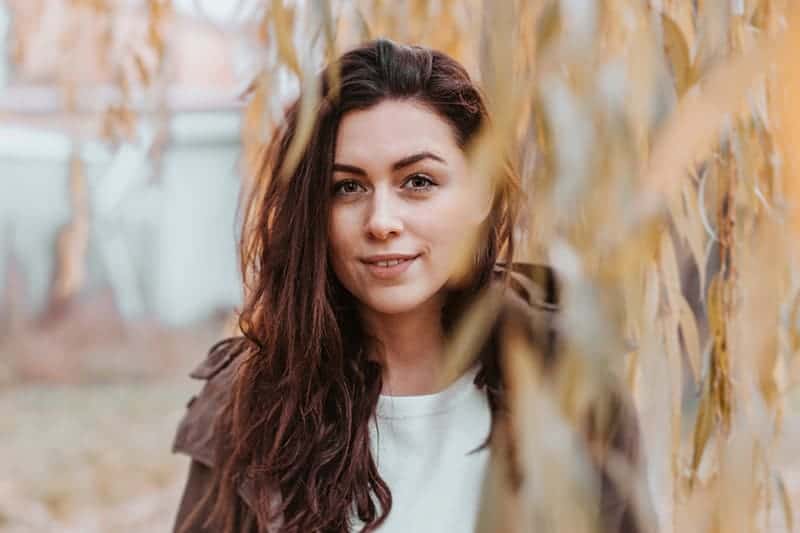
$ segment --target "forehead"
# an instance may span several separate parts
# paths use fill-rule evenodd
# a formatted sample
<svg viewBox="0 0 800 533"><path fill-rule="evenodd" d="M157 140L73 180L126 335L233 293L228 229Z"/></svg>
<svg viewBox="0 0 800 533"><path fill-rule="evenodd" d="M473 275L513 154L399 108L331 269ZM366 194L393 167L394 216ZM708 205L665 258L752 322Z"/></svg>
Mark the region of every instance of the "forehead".
<svg viewBox="0 0 800 533"><path fill-rule="evenodd" d="M338 129L335 158L337 163L368 163L389 165L400 158L422 151L432 151L441 155L446 159L463 155L449 123L434 112L418 103L405 100L386 100L367 109L349 112L343 117Z"/></svg>

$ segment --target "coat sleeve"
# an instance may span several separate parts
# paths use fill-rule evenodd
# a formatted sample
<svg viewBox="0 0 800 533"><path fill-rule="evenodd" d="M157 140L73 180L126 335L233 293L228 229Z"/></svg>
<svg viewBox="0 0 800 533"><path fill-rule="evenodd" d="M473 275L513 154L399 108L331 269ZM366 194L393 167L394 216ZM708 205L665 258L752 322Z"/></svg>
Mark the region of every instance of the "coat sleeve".
<svg viewBox="0 0 800 533"><path fill-rule="evenodd" d="M635 484L640 477L643 463L638 416L627 389L610 377L605 393L599 395L594 406L587 413L584 437L600 483L599 530L605 533L642 533L642 518L652 516L652 503L646 489ZM536 346L543 357L544 369L556 372L561 355L558 316L559 308L559 287L553 271L539 265L515 264L500 267L508 270L513 292L506 298L506 307L500 316L498 330L504 327L518 327L527 334L528 342Z"/></svg>
<svg viewBox="0 0 800 533"><path fill-rule="evenodd" d="M201 522L210 514L211 504L205 502L202 508L198 507L212 483L212 468L196 460L192 459L190 463L188 475L173 526L173 533L211 533L211 529L204 528Z"/></svg>
<svg viewBox="0 0 800 533"><path fill-rule="evenodd" d="M241 352L242 341L239 337L222 341L211 348L206 358L189 374L193 378L206 381L202 390L188 402L186 411L178 426L172 449L174 453L180 453L189 457L190 461L188 473L183 492L173 525L173 533L208 533L219 531L219 528L204 526L213 506L213 499L205 496L211 491L216 480L215 457L215 428L217 416L225 406L238 364L231 364ZM241 531L251 531L245 519Z"/></svg>
<svg viewBox="0 0 800 533"><path fill-rule="evenodd" d="M640 525L643 517L648 517L652 506L647 491L642 492L635 482L641 476L642 456L639 424L637 414L629 397L620 386L607 395L609 408L604 425L592 412L589 417L587 435L600 478L601 486L600 517L603 531L614 533L639 533L643 530ZM623 467L625 471L619 471L614 475L615 464L617 469Z"/></svg>

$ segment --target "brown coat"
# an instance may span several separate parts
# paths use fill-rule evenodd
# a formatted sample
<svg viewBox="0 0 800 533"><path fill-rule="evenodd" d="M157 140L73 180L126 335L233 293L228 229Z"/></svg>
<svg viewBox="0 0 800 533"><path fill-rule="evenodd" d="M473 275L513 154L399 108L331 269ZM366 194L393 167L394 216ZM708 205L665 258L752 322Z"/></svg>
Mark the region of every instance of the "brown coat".
<svg viewBox="0 0 800 533"><path fill-rule="evenodd" d="M187 455L191 460L188 477L174 524L174 533L209 533L214 530L202 527L202 518L209 516L211 505L203 502L204 508L196 509L214 480L215 455L214 436L214 420L226 401L239 360L237 356L241 352L242 338L230 338L217 343L190 376L206 382L200 393L188 402L186 414L179 424L172 450ZM514 294L505 302L506 308L500 316L522 317L526 326L531 326L531 338L546 355L555 353L555 317L557 294L557 288L552 271L539 265L513 264L511 277ZM638 533L630 503L613 486L602 465L597 465L602 478L601 502L604 530L609 533ZM628 401L618 397L614 402L617 417L607 438L610 448L622 453L635 468L639 466L639 437L636 416ZM243 483L238 491L245 512L241 519L243 533L259 533L252 511L254 491ZM270 533L277 530L278 523L265 528ZM201 519L188 522L192 511L195 517ZM506 267L498 266L498 272Z"/></svg>

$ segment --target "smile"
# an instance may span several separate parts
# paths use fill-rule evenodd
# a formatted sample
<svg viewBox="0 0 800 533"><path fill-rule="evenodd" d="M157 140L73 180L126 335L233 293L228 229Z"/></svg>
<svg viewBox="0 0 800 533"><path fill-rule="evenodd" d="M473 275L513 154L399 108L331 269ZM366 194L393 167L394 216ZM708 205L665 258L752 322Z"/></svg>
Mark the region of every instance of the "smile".
<svg viewBox="0 0 800 533"><path fill-rule="evenodd" d="M373 256L363 259L362 262L366 265L369 272L375 277L382 279L390 279L398 276L405 272L410 266L420 255L399 255L387 256Z"/></svg>
<svg viewBox="0 0 800 533"><path fill-rule="evenodd" d="M381 267L388 267L397 265L406 261L408 261L411 259L393 259L395 260L379 261L371 264Z"/></svg>

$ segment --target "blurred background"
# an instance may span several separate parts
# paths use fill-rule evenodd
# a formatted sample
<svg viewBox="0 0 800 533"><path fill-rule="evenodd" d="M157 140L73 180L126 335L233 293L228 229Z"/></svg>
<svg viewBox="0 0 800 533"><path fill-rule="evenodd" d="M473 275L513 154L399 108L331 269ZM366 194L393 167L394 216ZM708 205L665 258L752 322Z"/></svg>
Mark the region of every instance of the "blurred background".
<svg viewBox="0 0 800 533"><path fill-rule="evenodd" d="M504 150L514 154L529 201L517 236L522 258L552 264L563 276L569 352L578 365L560 397L577 406L609 368L628 386L641 416L647 468L641 482L653 496L654 508L646 520L665 531L792 531L800 518L800 417L800 257L795 243L800 224L796 203L800 195L800 68L795 58L800 41L793 0L330 0L0 0L0 532L169 531L189 461L170 453L172 435L186 403L200 384L185 377L214 341L236 332L235 309L243 298L236 254L240 200L253 183L259 152L285 106L326 59L367 38L383 36L442 49L462 61L484 87L496 124L470 154L472 164L489 173ZM539 464L555 464L535 439L551 426L574 423L567 412L553 420L536 416L530 443L533 479ZM522 510L497 531L526 531ZM308 110L316 104L314 91L305 91Z"/></svg>
<svg viewBox="0 0 800 533"><path fill-rule="evenodd" d="M254 6L234 0L154 2L136 1L9 0L0 3L0 435L0 531L168 531L187 460L170 454L172 432L195 385L185 376L224 332L241 295L236 252L236 210L240 190L243 98L261 59L248 29Z"/></svg>

